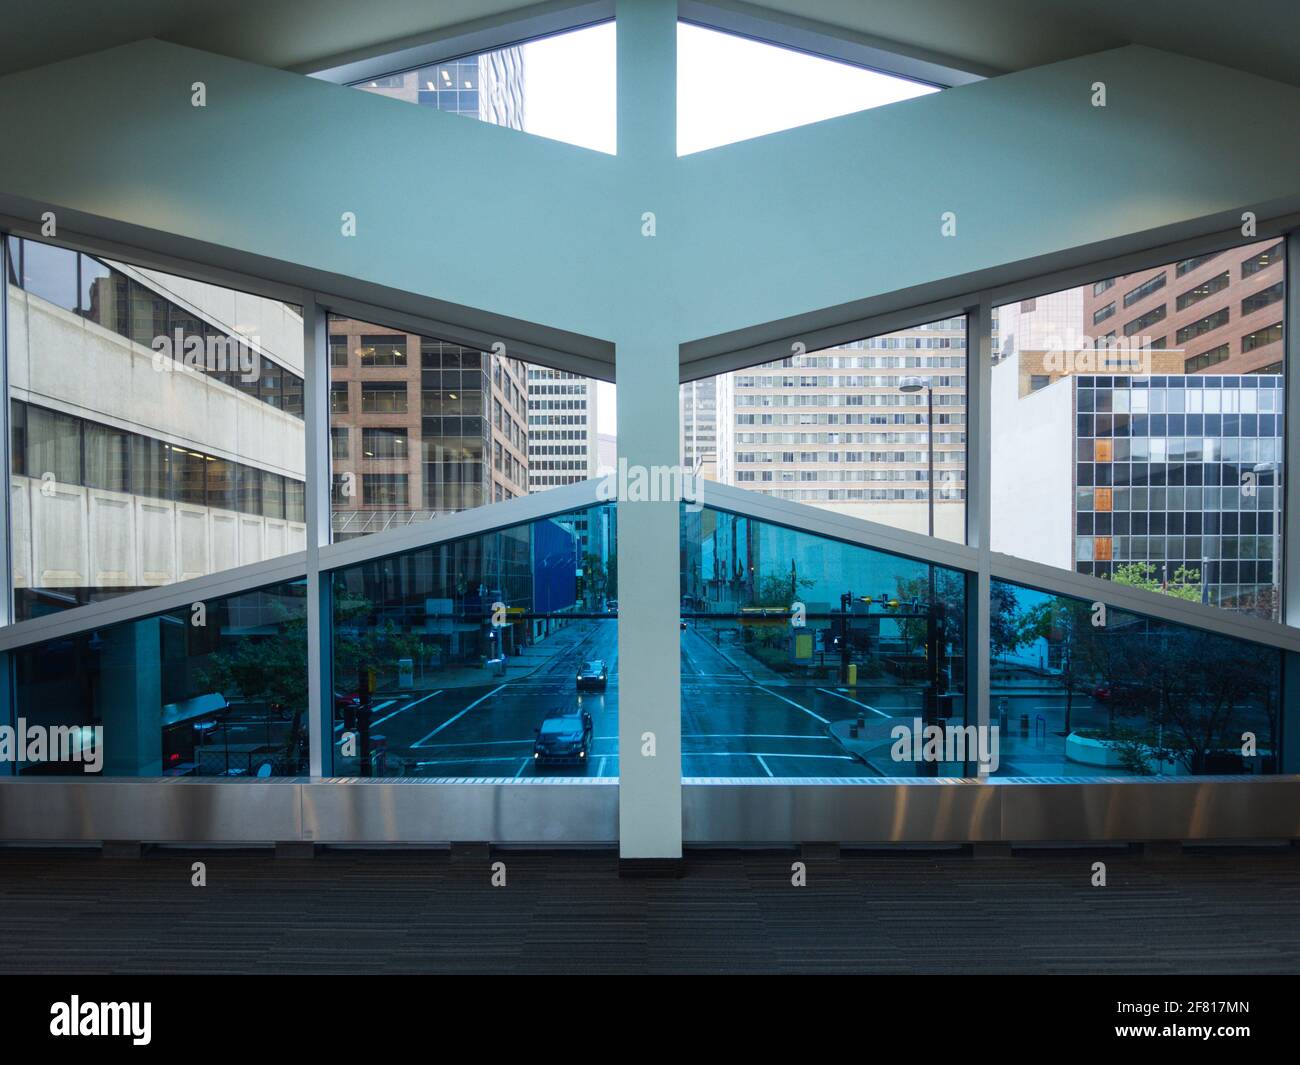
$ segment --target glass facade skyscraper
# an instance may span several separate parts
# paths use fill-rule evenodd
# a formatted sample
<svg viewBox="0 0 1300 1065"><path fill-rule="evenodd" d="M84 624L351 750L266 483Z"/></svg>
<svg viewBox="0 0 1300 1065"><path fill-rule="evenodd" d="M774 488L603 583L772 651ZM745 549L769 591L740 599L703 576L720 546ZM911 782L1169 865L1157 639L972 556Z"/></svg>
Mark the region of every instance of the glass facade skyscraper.
<svg viewBox="0 0 1300 1065"><path fill-rule="evenodd" d="M1075 560L1077 572L1111 578L1123 573L1166 590L1182 588L1206 602L1272 617L1276 615L1277 568L1283 421L1283 378L1272 374L1220 376L1194 374L1144 377L1082 376L1073 378L1075 421Z"/></svg>

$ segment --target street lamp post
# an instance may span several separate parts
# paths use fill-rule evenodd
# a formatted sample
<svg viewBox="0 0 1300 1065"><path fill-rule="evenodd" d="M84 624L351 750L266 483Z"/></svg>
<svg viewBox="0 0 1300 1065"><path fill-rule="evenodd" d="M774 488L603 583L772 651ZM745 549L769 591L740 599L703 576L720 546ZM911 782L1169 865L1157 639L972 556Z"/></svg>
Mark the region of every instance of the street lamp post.
<svg viewBox="0 0 1300 1065"><path fill-rule="evenodd" d="M926 726L938 721L939 644L936 593L936 577L934 564L928 564L929 603L927 613L927 670L928 678L923 719ZM928 534L932 539L935 535L934 472L934 404L932 383L918 376L907 376L900 383L900 391L909 394L925 390L927 397L927 488ZM938 763L922 762L922 772L926 775L938 776Z"/></svg>

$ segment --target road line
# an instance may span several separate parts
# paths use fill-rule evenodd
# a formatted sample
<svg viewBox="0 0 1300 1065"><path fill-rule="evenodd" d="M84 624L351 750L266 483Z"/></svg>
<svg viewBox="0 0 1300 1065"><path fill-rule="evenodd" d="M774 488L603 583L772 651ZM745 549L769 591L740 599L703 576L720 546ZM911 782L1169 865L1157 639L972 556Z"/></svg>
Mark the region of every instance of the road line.
<svg viewBox="0 0 1300 1065"><path fill-rule="evenodd" d="M533 759L524 759L515 775L515 779L517 779L521 776L532 760Z"/></svg>
<svg viewBox="0 0 1300 1065"><path fill-rule="evenodd" d="M507 686L503 684L476 700L412 745L412 748L417 748L462 717L471 710L484 701L490 698Z"/></svg>
<svg viewBox="0 0 1300 1065"><path fill-rule="evenodd" d="M837 697L863 707L886 718L892 717L892 715L887 714L876 708L840 693L831 689L819 688L817 690Z"/></svg>
<svg viewBox="0 0 1300 1065"><path fill-rule="evenodd" d="M423 697L405 705L392 713L377 721L372 722L372 728L393 717L412 708L420 703L441 693L442 689L430 693Z"/></svg>
<svg viewBox="0 0 1300 1065"><path fill-rule="evenodd" d="M830 724L829 720L821 716L797 703L792 700L778 694L761 685L755 685L758 689L783 701L810 715L815 719L825 724Z"/></svg>
<svg viewBox="0 0 1300 1065"><path fill-rule="evenodd" d="M599 761L597 768L597 776L604 776L604 767L607 760L606 756L602 756Z"/></svg>
<svg viewBox="0 0 1300 1065"><path fill-rule="evenodd" d="M382 709L387 706L392 704L396 700L388 700L378 705L378 707L372 709L372 714L376 710ZM337 742L338 745L340 745L344 742L344 738L340 737ZM379 722L372 722L371 727L373 728ZM337 732L337 729L342 727L342 723L335 727ZM353 731L356 732L355 728ZM386 718L382 720L386 720Z"/></svg>
<svg viewBox="0 0 1300 1065"><path fill-rule="evenodd" d="M769 778L775 776L765 761L762 755L755 754L754 756L758 761Z"/></svg>
<svg viewBox="0 0 1300 1065"><path fill-rule="evenodd" d="M761 760L765 757L770 758L786 758L832 760L840 760L853 761L854 759L847 755L835 755L803 754L776 752L764 752L760 754L756 752L740 752L749 753Z"/></svg>
<svg viewBox="0 0 1300 1065"><path fill-rule="evenodd" d="M828 737L821 734L753 734L749 733L731 734L706 734L684 733L682 739L729 738L771 738L795 740L810 740L822 742L829 742Z"/></svg>

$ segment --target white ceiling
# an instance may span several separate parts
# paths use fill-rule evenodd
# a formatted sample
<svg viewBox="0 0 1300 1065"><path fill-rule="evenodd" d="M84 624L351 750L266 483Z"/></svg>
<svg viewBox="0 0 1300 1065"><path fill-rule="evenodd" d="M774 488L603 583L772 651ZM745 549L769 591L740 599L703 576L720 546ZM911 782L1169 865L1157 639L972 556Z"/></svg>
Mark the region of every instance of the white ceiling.
<svg viewBox="0 0 1300 1065"><path fill-rule="evenodd" d="M1225 64L1300 86L1300 0L1044 0L767 0L759 6L948 58L955 65L995 71L1017 70L1129 43L1139 43ZM272 66L307 70L394 41L494 16L520 7L518 0L224 0L124 0L95 4L80 0L0 0L0 73L31 68L146 37L155 37Z"/></svg>

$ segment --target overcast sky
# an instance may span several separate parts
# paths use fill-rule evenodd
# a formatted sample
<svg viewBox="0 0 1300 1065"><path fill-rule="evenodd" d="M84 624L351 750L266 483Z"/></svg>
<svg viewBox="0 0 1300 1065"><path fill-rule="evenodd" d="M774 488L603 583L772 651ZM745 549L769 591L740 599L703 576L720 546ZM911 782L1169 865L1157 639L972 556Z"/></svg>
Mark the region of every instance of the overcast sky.
<svg viewBox="0 0 1300 1065"><path fill-rule="evenodd" d="M679 156L932 92L933 88L822 58L679 22L677 143ZM612 22L524 44L525 130L611 154L616 151L615 26ZM598 431L614 433L616 424L613 386L601 383L598 401Z"/></svg>

